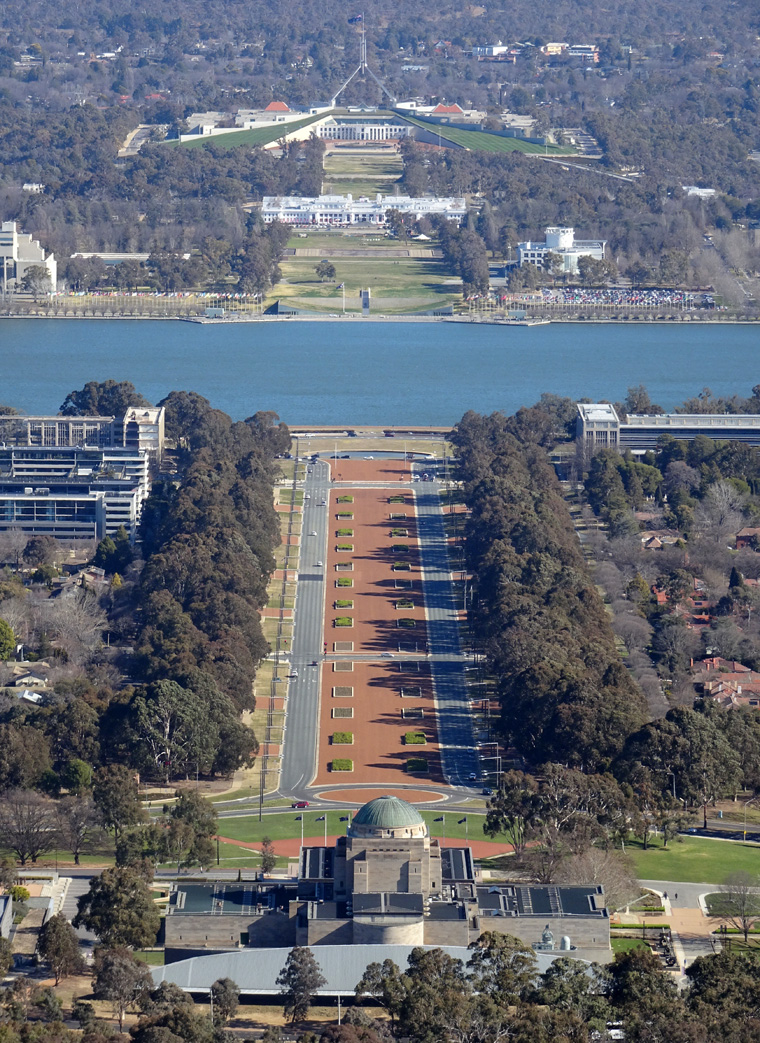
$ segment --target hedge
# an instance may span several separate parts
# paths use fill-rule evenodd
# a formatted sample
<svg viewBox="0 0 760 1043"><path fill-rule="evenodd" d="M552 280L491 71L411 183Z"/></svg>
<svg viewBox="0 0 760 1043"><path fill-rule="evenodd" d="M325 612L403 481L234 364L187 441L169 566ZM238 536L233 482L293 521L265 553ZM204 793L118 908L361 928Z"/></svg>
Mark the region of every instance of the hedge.
<svg viewBox="0 0 760 1043"><path fill-rule="evenodd" d="M397 620L397 625L398 627L411 629L416 627L416 622L414 619L407 617L402 617Z"/></svg>
<svg viewBox="0 0 760 1043"><path fill-rule="evenodd" d="M339 599L335 601L335 608L353 608L353 601L348 599Z"/></svg>
<svg viewBox="0 0 760 1043"><path fill-rule="evenodd" d="M337 503L353 503L355 498L351 495L344 494L337 498Z"/></svg>
<svg viewBox="0 0 760 1043"><path fill-rule="evenodd" d="M349 772L353 771L353 761L350 759L336 759L331 762L331 771L344 771Z"/></svg>
<svg viewBox="0 0 760 1043"><path fill-rule="evenodd" d="M391 504L403 504L407 501L404 495L397 494L389 497L388 502Z"/></svg>
<svg viewBox="0 0 760 1043"><path fill-rule="evenodd" d="M428 759L419 757L421 758L411 758L406 761L406 771L413 773L427 773L429 770Z"/></svg>
<svg viewBox="0 0 760 1043"><path fill-rule="evenodd" d="M342 616L335 619L334 624L337 627L353 627L353 619L350 617Z"/></svg>
<svg viewBox="0 0 760 1043"><path fill-rule="evenodd" d="M406 732L404 739L406 745L425 745L427 741L425 734L418 732Z"/></svg>
<svg viewBox="0 0 760 1043"><path fill-rule="evenodd" d="M335 732L332 736L332 744L353 744L354 736L352 732Z"/></svg>
<svg viewBox="0 0 760 1043"><path fill-rule="evenodd" d="M349 528L341 528L336 531L336 537L352 537L354 534L354 530Z"/></svg>
<svg viewBox="0 0 760 1043"><path fill-rule="evenodd" d="M408 529L404 528L394 528L390 530L390 537L407 537L409 534Z"/></svg>
<svg viewBox="0 0 760 1043"><path fill-rule="evenodd" d="M336 587L352 587L353 583L353 579L346 577L341 577L336 580Z"/></svg>
<svg viewBox="0 0 760 1043"><path fill-rule="evenodd" d="M415 607L414 602L410 599L403 599L395 602L396 609L412 609Z"/></svg>

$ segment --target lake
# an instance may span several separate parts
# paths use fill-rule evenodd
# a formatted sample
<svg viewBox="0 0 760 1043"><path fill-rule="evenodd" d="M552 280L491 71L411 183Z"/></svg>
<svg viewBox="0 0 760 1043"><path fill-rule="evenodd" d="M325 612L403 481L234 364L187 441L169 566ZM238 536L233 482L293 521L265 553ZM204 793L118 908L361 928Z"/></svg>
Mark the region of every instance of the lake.
<svg viewBox="0 0 760 1043"><path fill-rule="evenodd" d="M129 380L153 403L172 390L195 390L237 420L264 408L276 411L289 425L318 424L449 425L458 420L466 410L513 412L522 405L532 405L544 391L580 398L623 400L628 386L645 383L653 400L669 411L708 385L715 394L747 394L760 380L760 329L746 324L554 324L536 327L511 327L446 323L365 322L359 318L327 322L288 321L214 325L175 321L83 320L0 320L1 402L32 414L56 413L67 394L90 380Z"/></svg>

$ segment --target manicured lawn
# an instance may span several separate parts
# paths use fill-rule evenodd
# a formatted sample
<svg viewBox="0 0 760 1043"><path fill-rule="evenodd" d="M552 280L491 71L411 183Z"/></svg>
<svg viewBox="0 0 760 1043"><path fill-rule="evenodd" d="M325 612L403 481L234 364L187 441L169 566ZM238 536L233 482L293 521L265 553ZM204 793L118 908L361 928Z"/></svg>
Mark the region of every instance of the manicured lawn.
<svg viewBox="0 0 760 1043"><path fill-rule="evenodd" d="M265 814L260 824L257 815L220 819L218 827L220 835L235 840L258 842L267 834L276 844L277 839L301 838L301 823L296 816L303 816L304 836L323 836L325 823L318 820L322 814L327 814L327 831L329 835L343 834L347 827L349 814L353 815L360 805L342 810L331 810L324 812L314 809L296 810L275 814ZM484 815L480 813L462 813L428 810L420 812L428 825L431 836L441 837L445 834L447 838L481 840L489 840L482 831Z"/></svg>
<svg viewBox="0 0 760 1043"><path fill-rule="evenodd" d="M464 130L431 123L410 117L405 117L411 123L431 133L440 134L442 141L453 143L469 150L496 153L520 152L535 155L571 155L575 150L569 147L545 146L525 141L518 138L506 138L481 130Z"/></svg>
<svg viewBox="0 0 760 1043"><path fill-rule="evenodd" d="M423 308L426 299L436 302L442 296L457 297L459 286L444 285L443 280L452 277L439 258L385 258L380 255L377 259L367 258L336 257L331 260L336 269L336 278L332 284L320 281L314 270L320 258L287 256L281 263L282 281L272 290L271 297L295 297L315 305L320 302L338 311L342 309L343 293L340 284L345 283L346 308L355 310L359 309L358 290L370 286L374 298L408 298Z"/></svg>
<svg viewBox="0 0 760 1043"><path fill-rule="evenodd" d="M267 127L238 131L207 137L200 137L196 140L186 141L181 143L176 141L166 143L177 147L192 148L203 147L212 144L216 147L231 148L242 146L266 145L294 131L310 125L320 119L325 114L317 114L300 120L272 125Z"/></svg>
<svg viewBox="0 0 760 1043"><path fill-rule="evenodd" d="M611 948L614 953L623 952L638 949L647 949L651 951L651 947L641 940L633 938L619 938L611 937Z"/></svg>
<svg viewBox="0 0 760 1043"><path fill-rule="evenodd" d="M628 842L625 850L632 856L639 879L662 880L699 883L703 882L722 883L730 873L741 871L757 874L760 869L760 846L756 845L707 839L699 837L685 837L682 842L670 841L666 850L659 841L651 844L646 852L639 841Z"/></svg>

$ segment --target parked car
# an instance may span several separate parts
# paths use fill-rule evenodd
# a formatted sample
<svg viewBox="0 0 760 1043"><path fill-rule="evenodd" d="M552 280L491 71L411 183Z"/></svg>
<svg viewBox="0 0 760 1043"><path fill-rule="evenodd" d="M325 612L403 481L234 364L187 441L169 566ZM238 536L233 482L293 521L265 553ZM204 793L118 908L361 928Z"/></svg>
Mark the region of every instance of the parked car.
<svg viewBox="0 0 760 1043"><path fill-rule="evenodd" d="M299 801L292 803L292 809L304 809L309 807L309 801Z"/></svg>

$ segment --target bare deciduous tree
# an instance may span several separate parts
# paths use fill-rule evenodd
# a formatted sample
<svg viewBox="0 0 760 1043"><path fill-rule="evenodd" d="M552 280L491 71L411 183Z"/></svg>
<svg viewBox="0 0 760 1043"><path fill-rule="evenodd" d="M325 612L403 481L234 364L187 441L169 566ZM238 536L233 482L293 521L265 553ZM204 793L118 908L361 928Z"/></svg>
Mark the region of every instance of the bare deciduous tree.
<svg viewBox="0 0 760 1043"><path fill-rule="evenodd" d="M16 789L5 793L0 804L0 842L15 853L23 866L29 861L36 862L40 855L54 848L58 838L54 804L51 800L31 791Z"/></svg>

